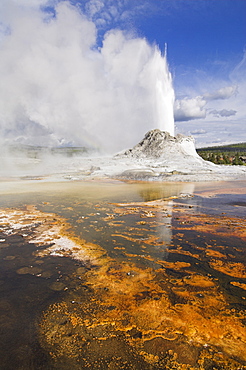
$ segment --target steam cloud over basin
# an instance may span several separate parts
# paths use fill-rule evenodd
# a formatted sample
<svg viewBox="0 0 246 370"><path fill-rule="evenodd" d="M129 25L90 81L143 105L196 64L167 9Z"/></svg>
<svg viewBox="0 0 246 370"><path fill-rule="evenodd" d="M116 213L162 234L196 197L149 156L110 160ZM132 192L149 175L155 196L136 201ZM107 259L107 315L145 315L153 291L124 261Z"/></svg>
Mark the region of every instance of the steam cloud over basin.
<svg viewBox="0 0 246 370"><path fill-rule="evenodd" d="M99 156L95 153L87 153L86 156L81 148L63 148L48 151L46 148L24 147L20 147L15 154L12 150L12 158L7 151L1 159L0 176L2 177L22 178L26 180L37 180L42 181L99 179L112 178L123 180L178 181L201 181L230 180L243 179L246 175L246 166L238 166L216 165L210 162L203 160L196 152L193 138L180 135L173 137L167 132L156 129L148 132L142 140L131 149L121 152L114 156Z"/></svg>
<svg viewBox="0 0 246 370"><path fill-rule="evenodd" d="M73 145L99 148L112 153L134 146L149 129L158 128L174 135L174 123L173 112L174 94L171 76L169 72L166 57L162 55L158 47L149 45L145 39L135 37L118 30L112 30L105 35L101 48L96 46L97 38L97 26L76 8L65 2L55 5L56 16L49 16L41 10L28 9L10 1L1 10L1 16L5 32L1 33L0 44L0 72L1 76L0 97L0 115L1 136L5 142L47 146Z"/></svg>

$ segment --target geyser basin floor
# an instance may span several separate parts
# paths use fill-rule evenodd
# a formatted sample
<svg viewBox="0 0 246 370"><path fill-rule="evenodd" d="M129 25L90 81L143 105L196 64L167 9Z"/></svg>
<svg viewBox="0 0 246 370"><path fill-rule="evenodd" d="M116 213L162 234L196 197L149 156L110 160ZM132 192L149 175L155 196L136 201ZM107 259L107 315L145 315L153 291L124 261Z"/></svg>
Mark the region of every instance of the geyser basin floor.
<svg viewBox="0 0 246 370"><path fill-rule="evenodd" d="M37 158L32 158L29 153L24 151L19 153L19 157L4 156L1 159L0 177L7 179L9 178L39 181L58 181L102 179L109 179L152 181L209 181L246 179L246 166L236 166L216 165L210 162L203 160L196 152L193 138L184 136L179 134L175 138L167 132L156 129L148 132L142 140L132 148L122 152L112 157L90 157L72 155L68 148L60 151L60 155L54 154L41 153L37 154Z"/></svg>
<svg viewBox="0 0 246 370"><path fill-rule="evenodd" d="M14 196L13 191L0 196L1 211L0 260L0 282L1 298L0 305L1 365L3 369L152 369L243 369L246 363L245 300L246 281L245 256L245 182L205 184L156 184L84 183L40 184L27 186Z"/></svg>

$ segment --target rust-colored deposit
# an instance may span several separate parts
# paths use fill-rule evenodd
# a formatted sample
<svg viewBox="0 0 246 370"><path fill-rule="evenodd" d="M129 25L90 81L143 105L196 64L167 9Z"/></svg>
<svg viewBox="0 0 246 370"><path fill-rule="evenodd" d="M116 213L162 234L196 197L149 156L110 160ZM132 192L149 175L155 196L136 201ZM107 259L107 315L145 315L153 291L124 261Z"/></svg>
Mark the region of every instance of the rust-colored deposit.
<svg viewBox="0 0 246 370"><path fill-rule="evenodd" d="M245 313L240 305L235 307L223 284L237 290L237 299L241 302L245 293L245 265L242 259L243 251L241 247L245 239L246 223L243 219L196 214L192 208L176 207L172 209L170 203L157 201L135 204L118 204L104 220L115 226L111 235L115 253L119 251L126 259L111 258L102 247L71 236L68 232L65 221L43 214L43 220L38 210L39 221L44 223L46 232L56 224L63 225L55 238L59 244L59 236L75 242L71 254L61 242L60 253L82 261L85 256L85 267L76 270L71 278L78 281L76 289L65 292L62 300L45 309L39 324L39 336L42 347L51 354L55 361L68 364L75 369L189 369L242 369L246 362L246 344ZM164 225L167 231L172 227L172 234L169 239L156 237L154 229ZM129 215L134 216L131 232L129 225L124 228L124 222ZM136 247L135 253L127 251L124 246L124 241ZM235 246L229 247L226 243L227 238L235 240ZM36 227L35 242L45 239L38 236ZM26 210L26 218L31 220L31 212ZM153 263L153 267L144 264L144 260ZM47 247L42 255L53 251ZM5 225L10 222L5 216ZM175 220L173 226L170 220ZM40 258L42 252L37 252ZM20 215L24 219L24 212Z"/></svg>

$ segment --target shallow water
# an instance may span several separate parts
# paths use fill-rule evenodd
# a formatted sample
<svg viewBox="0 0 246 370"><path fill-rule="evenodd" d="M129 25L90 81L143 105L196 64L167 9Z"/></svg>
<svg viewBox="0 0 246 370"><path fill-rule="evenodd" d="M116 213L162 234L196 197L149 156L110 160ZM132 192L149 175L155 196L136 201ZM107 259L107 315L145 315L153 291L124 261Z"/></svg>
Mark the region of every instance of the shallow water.
<svg viewBox="0 0 246 370"><path fill-rule="evenodd" d="M245 298L246 282L245 259L245 207L246 201L245 182L193 184L189 183L155 184L148 183L88 182L40 183L35 180L0 184L0 204L2 216L0 235L0 331L1 345L0 349L1 369L178 369L242 369L246 361L245 340ZM40 244L33 239L33 235L47 234L54 224L61 227L60 235L74 241L77 245L69 252L61 249L52 253L46 250L55 243L51 238ZM84 250L88 257L83 260L78 255L79 250ZM2 218L12 213L11 221ZM16 228L21 219L22 224Z"/></svg>

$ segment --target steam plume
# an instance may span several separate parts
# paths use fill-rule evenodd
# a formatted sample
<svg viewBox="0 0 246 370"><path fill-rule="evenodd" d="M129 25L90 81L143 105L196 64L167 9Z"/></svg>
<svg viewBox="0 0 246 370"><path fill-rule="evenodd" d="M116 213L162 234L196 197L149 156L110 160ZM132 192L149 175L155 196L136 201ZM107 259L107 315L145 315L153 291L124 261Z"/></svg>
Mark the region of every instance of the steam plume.
<svg viewBox="0 0 246 370"><path fill-rule="evenodd" d="M97 30L95 24L77 9L67 2L60 2L55 9L55 17L36 8L19 6L16 1L10 0L5 6L0 34L0 72L1 76L0 93L0 113L1 136L5 141L48 146L75 145L98 147L113 152L132 146L141 139L148 129L159 128L174 135L173 107L174 95L171 76L168 70L166 58L156 46L149 45L145 39L133 37L119 30L112 30L106 34L101 47L97 47Z"/></svg>

